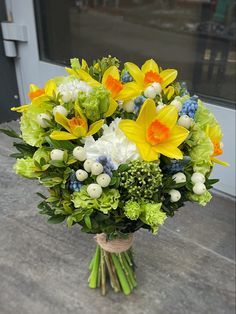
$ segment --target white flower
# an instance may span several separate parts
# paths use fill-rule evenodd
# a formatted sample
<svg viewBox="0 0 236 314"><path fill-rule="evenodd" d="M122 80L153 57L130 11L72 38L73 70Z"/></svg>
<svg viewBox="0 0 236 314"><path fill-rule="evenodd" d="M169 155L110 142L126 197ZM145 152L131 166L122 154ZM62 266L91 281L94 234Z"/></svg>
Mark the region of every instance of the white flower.
<svg viewBox="0 0 236 314"><path fill-rule="evenodd" d="M127 162L133 160L139 159L140 155L137 149L136 145L129 141L124 134L119 128L118 125L121 120L120 118L116 118L109 126L105 125L103 127L103 134L96 142L92 136L85 138L84 143L85 143L84 147L86 151L88 159L96 160L100 156L105 156L110 157L114 165L115 169L117 169L119 165Z"/></svg>
<svg viewBox="0 0 236 314"><path fill-rule="evenodd" d="M58 86L57 91L59 93L62 95L62 101L66 103L67 102L74 101L77 99L79 91L80 92L84 92L87 96L92 90L92 89L86 82L77 80L72 80L61 84Z"/></svg>

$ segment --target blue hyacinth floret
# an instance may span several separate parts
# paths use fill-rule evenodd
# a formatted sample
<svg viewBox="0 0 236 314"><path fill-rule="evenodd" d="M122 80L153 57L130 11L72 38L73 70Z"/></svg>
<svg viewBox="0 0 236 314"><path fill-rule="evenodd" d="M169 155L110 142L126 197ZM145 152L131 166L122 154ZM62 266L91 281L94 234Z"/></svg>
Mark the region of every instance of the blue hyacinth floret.
<svg viewBox="0 0 236 314"><path fill-rule="evenodd" d="M75 175L75 172L73 172L70 177L69 185L69 189L74 192L79 192L82 186L82 182L78 181Z"/></svg>
<svg viewBox="0 0 236 314"><path fill-rule="evenodd" d="M137 115L138 114L143 104L146 99L147 98L142 95L134 99L134 111Z"/></svg>
<svg viewBox="0 0 236 314"><path fill-rule="evenodd" d="M188 91L186 82L181 82L180 85L181 86L180 95L181 97L189 94L189 91Z"/></svg>
<svg viewBox="0 0 236 314"><path fill-rule="evenodd" d="M198 107L198 97L196 96L192 96L192 97L183 103L181 111L179 112L179 116L186 115L187 115L191 118L194 118L196 111Z"/></svg>
<svg viewBox="0 0 236 314"><path fill-rule="evenodd" d="M127 83L133 81L133 79L131 75L130 75L128 71L124 71L122 77L121 76L121 80L123 83Z"/></svg>
<svg viewBox="0 0 236 314"><path fill-rule="evenodd" d="M100 156L97 158L97 162L101 163L103 165L103 169L104 173L108 174L111 178L112 176L112 170L114 170L114 165L111 160L112 159L106 156Z"/></svg>
<svg viewBox="0 0 236 314"><path fill-rule="evenodd" d="M183 156L185 157L181 160L171 159L171 164L167 165L166 164L163 168L163 171L168 173L169 174L174 174L178 172L183 172L185 167L188 163L190 161L190 157L188 156Z"/></svg>

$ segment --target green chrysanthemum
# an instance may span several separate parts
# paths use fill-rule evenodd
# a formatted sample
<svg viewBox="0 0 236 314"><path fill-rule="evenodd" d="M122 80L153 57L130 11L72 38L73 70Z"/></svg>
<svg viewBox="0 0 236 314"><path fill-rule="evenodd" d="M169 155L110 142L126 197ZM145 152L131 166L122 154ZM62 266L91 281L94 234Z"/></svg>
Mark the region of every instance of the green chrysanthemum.
<svg viewBox="0 0 236 314"><path fill-rule="evenodd" d="M15 172L20 175L27 178L33 179L38 177L38 175L35 171L35 167L33 159L30 157L28 157L24 159L17 159L17 160L13 168L14 168Z"/></svg>
<svg viewBox="0 0 236 314"><path fill-rule="evenodd" d="M160 225L162 225L167 217L166 213L164 213L161 209L162 203L143 203L141 206L142 214L140 218L147 224L150 225L153 233L156 234Z"/></svg>
<svg viewBox="0 0 236 314"><path fill-rule="evenodd" d="M196 202L203 206L207 206L206 205L212 198L212 196L210 192L208 191L207 190L204 194L200 195L199 195L192 193L188 193L188 196L189 200Z"/></svg>
<svg viewBox="0 0 236 314"><path fill-rule="evenodd" d="M132 201L130 200L126 202L124 208L124 212L127 217L132 220L137 220L139 217L141 213L141 208L138 202Z"/></svg>

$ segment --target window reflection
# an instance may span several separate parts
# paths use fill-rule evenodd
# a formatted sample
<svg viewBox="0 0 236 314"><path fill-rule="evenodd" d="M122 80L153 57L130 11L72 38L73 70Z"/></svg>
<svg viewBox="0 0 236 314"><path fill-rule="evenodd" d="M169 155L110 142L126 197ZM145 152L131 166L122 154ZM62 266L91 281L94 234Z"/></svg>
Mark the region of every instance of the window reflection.
<svg viewBox="0 0 236 314"><path fill-rule="evenodd" d="M153 58L164 67L173 67L179 70L179 80L184 80L193 92L211 97L220 98L233 102L235 98L236 53L235 46L236 29L235 14L235 1L231 0L105 0L35 0L35 10L37 21L40 58L46 61L62 64L66 64L69 58L75 56L85 59L90 62L94 59L110 54L117 57L122 61L133 61L141 65L146 58Z"/></svg>

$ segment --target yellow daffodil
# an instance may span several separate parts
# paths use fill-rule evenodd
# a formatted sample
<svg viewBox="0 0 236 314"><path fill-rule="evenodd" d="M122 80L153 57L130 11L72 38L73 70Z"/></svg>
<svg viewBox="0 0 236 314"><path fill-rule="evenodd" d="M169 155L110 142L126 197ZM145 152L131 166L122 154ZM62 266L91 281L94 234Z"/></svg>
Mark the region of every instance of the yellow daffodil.
<svg viewBox="0 0 236 314"><path fill-rule="evenodd" d="M211 158L212 162L214 162L224 166L228 166L229 164L226 162L224 162L215 157L223 154L223 145L221 141L223 136L220 126L217 124L216 124L212 127L211 127L208 125L206 129L206 133L209 137L213 145L213 155L212 153Z"/></svg>
<svg viewBox="0 0 236 314"><path fill-rule="evenodd" d="M132 90L133 97L137 97L149 86L154 83L159 83L162 89L167 96L168 99L170 99L174 93L174 88L171 86L167 86L170 84L176 79L177 75L177 70L173 69L160 70L156 62L152 59L148 60L142 65L141 69L133 63L129 62L125 63L125 67L133 78L135 82L132 82L125 84L124 93L127 90Z"/></svg>
<svg viewBox="0 0 236 314"><path fill-rule="evenodd" d="M128 139L135 143L143 160L148 161L153 161L158 159L160 154L164 155L171 158L182 159L183 155L181 151L178 147L186 138L189 134L188 130L181 126L176 125L178 117L178 112L175 106L169 105L163 108L157 113L155 102L148 98L144 103L141 109L138 117L136 121L130 120L122 120L119 124L120 129L124 132Z"/></svg>
<svg viewBox="0 0 236 314"><path fill-rule="evenodd" d="M57 140L71 140L95 134L102 126L103 124L103 120L96 121L96 122L92 124L88 127L88 123L86 118L83 114L81 110L78 105L75 105L75 117L74 117L70 119L67 118L63 115L59 113L55 113L55 121L62 126L63 126L66 131L53 131L50 136L52 139Z"/></svg>
<svg viewBox="0 0 236 314"><path fill-rule="evenodd" d="M56 90L56 84L54 80L50 80L45 84L44 88L40 88L37 86L33 84L30 84L30 89L28 95L32 102L37 103L42 102L49 99L48 98L47 96L53 96L53 94ZM11 110L14 111L22 113L28 110L29 104L28 104L26 105L25 105L17 107L12 107Z"/></svg>

